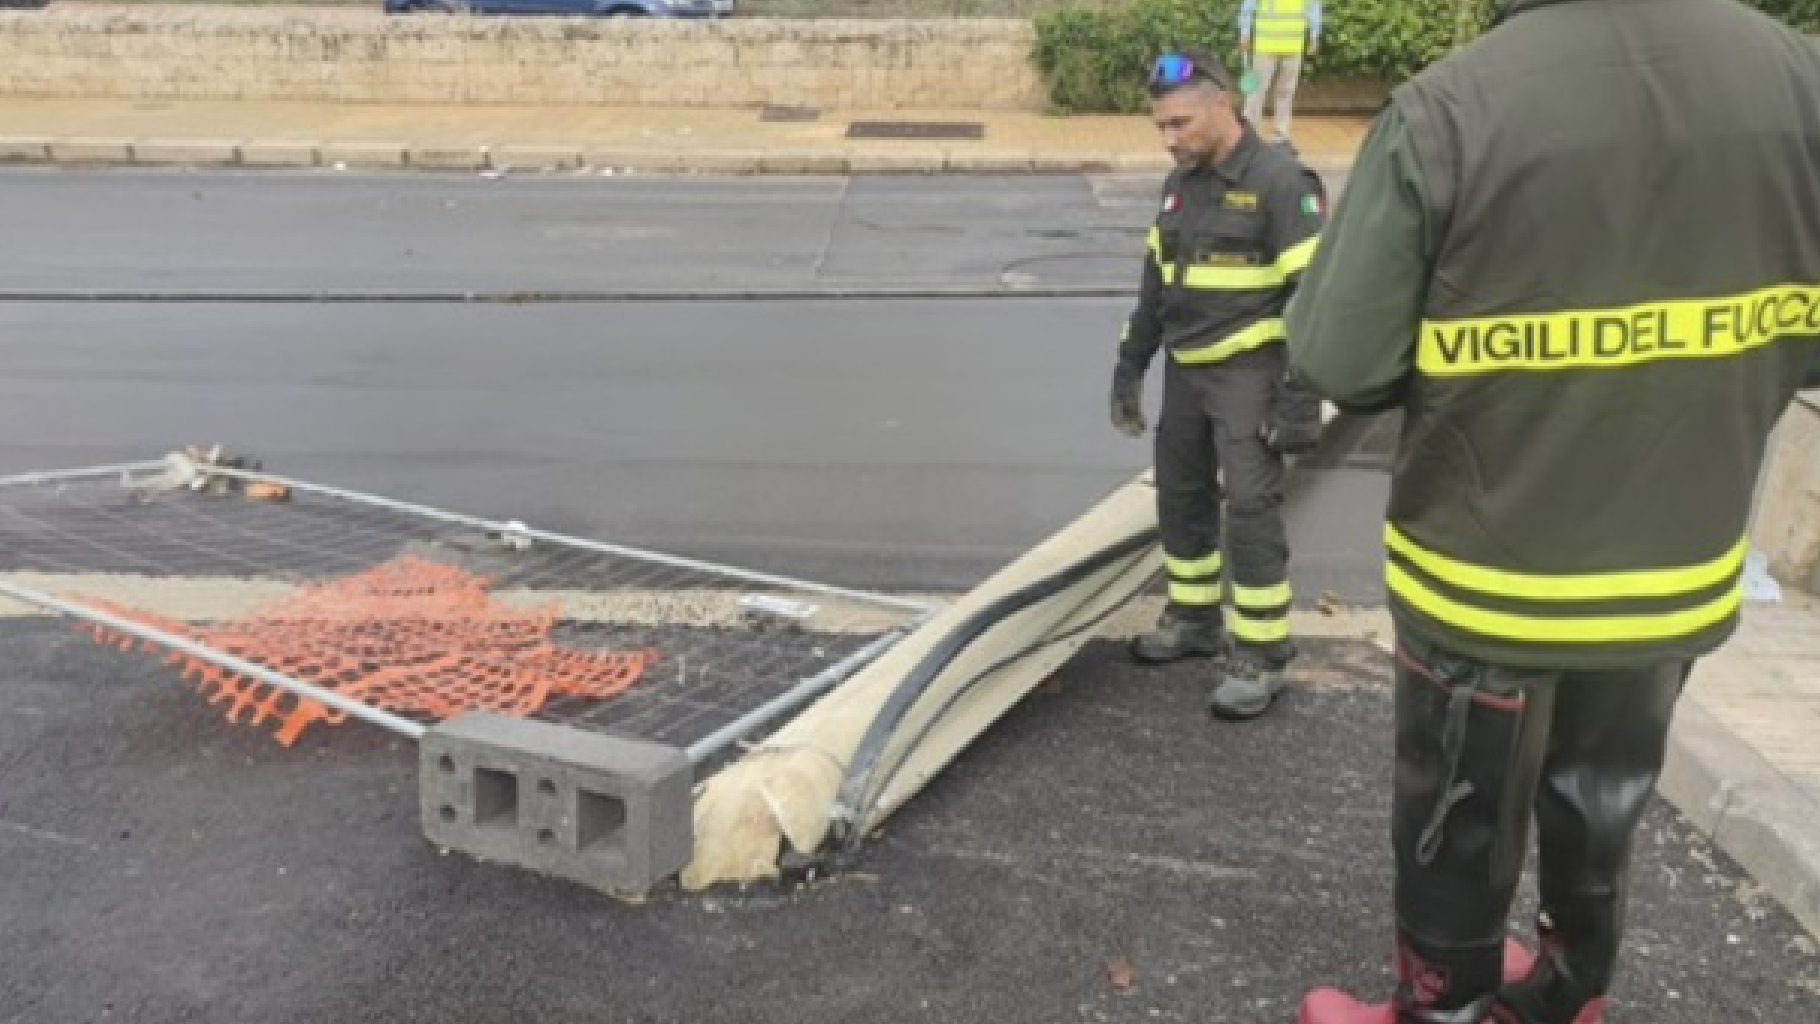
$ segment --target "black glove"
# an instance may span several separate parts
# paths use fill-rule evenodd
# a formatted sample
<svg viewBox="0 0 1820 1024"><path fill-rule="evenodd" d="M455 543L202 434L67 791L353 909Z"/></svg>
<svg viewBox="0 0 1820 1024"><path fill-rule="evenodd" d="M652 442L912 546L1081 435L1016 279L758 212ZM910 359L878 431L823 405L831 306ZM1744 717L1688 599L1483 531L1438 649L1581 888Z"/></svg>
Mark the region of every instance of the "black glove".
<svg viewBox="0 0 1820 1024"><path fill-rule="evenodd" d="M1277 454L1296 456L1305 455L1316 449L1322 431L1321 398L1292 372L1285 375L1277 384L1271 407L1271 413L1264 428L1264 441Z"/></svg>
<svg viewBox="0 0 1820 1024"><path fill-rule="evenodd" d="M1134 438L1142 437L1148 429L1142 406L1143 371L1121 363L1114 369L1110 405L1112 425L1121 433Z"/></svg>

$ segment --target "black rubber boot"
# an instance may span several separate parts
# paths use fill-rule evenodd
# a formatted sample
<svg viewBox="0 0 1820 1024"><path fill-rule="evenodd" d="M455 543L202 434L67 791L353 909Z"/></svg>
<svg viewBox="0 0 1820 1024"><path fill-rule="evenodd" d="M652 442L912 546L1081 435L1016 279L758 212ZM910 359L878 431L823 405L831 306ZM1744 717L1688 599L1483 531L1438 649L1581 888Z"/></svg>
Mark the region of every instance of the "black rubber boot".
<svg viewBox="0 0 1820 1024"><path fill-rule="evenodd" d="M1420 645L1400 643L1396 657L1397 762L1393 794L1393 843L1397 854L1398 988L1392 1001L1370 1005L1333 989L1314 991L1303 1004L1301 1024L1480 1024L1490 1018L1505 977L1507 909L1520 873L1530 801L1545 746L1554 679L1550 674L1502 671Z"/></svg>
<svg viewBox="0 0 1820 1024"><path fill-rule="evenodd" d="M1575 975L1574 957L1570 956L1565 937L1548 914L1544 913L1538 922L1541 950L1534 968L1525 978L1507 983L1498 998L1499 1012L1503 1017L1526 1024L1598 1024L1606 1007L1602 991L1595 991ZM1606 931L1601 926L1612 918L1608 914L1596 913L1578 923Z"/></svg>
<svg viewBox="0 0 1820 1024"><path fill-rule="evenodd" d="M1396 972L1399 982L1392 1001L1370 1005L1336 989L1318 989L1304 998L1299 1017L1300 1024L1484 1024L1493 1020L1491 1012L1504 958L1503 942L1479 943L1456 947L1427 946L1407 933L1399 933Z"/></svg>

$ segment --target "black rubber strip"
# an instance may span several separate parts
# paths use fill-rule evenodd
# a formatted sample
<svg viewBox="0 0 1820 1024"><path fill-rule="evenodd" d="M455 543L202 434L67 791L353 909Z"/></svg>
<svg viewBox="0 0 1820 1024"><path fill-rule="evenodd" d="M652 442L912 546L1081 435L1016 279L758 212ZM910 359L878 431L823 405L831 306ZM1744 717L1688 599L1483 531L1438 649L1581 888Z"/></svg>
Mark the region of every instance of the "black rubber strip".
<svg viewBox="0 0 1820 1024"><path fill-rule="evenodd" d="M1008 616L1055 595L1093 573L1160 540L1158 529L1151 528L1099 551L1058 572L1001 597L958 624L931 649L896 688L860 742L837 797L837 806L852 817L835 825L853 829L869 812L867 791L887 743L904 718L956 656ZM1308 485L1312 470L1346 464L1376 418L1344 413L1325 429L1316 451L1292 464L1286 496L1299 496ZM856 831L832 837L850 853L862 838Z"/></svg>
<svg viewBox="0 0 1820 1024"><path fill-rule="evenodd" d="M866 791L885 746L906 715L959 654L1005 618L1054 596L1095 572L1159 542L1159 532L1153 527L1097 551L1046 578L1039 579L999 598L957 623L906 675L874 719L860 743L844 778L836 805L855 814L851 824L863 819ZM840 837L849 842L858 837Z"/></svg>

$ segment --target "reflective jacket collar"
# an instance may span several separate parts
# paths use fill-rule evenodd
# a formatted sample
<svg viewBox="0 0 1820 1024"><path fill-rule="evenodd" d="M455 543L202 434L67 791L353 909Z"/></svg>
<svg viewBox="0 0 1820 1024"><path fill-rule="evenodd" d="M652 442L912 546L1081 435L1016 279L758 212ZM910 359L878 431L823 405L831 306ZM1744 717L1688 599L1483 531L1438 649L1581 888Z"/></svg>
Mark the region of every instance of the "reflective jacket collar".
<svg viewBox="0 0 1820 1024"><path fill-rule="evenodd" d="M1203 168L1210 170L1221 177L1229 185L1236 185L1243 180L1261 144L1261 140L1253 128L1248 124L1241 122L1242 128L1241 138L1234 150L1218 163L1202 164Z"/></svg>

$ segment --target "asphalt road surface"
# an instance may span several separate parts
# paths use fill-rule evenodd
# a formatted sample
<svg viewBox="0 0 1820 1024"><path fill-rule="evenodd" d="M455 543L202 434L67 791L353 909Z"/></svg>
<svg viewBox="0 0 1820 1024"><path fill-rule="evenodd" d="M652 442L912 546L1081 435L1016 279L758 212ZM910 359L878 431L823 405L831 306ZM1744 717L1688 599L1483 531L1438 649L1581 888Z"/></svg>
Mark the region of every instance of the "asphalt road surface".
<svg viewBox="0 0 1820 1024"><path fill-rule="evenodd" d="M0 173L0 223L7 226L0 292L197 292L293 294L681 292L850 288L1129 289L1135 286L1144 233L1157 207L1160 179L1151 175L689 179L572 177L363 176L327 173L82 172L14 169ZM1331 193L1344 189L1343 172L1327 179Z"/></svg>
<svg viewBox="0 0 1820 1024"><path fill-rule="evenodd" d="M187 442L220 440L287 473L463 510L844 583L921 590L966 587L1142 467L1146 451L1105 426L1105 381L1122 298L830 301L808 297L821 288L1113 289L1128 278L1153 200L1138 182L1080 179L631 182L22 172L0 175L0 292L37 294L0 305L0 473L151 457ZM849 872L809 888L660 896L641 906L432 850L418 837L413 750L364 725L313 731L293 750L233 726L148 659L101 650L53 621L8 620L0 634L0 1024L783 1022L1287 1021L1309 984L1388 985L1387 702L1384 656L1373 646L1314 643L1280 712L1250 727L1218 727L1202 715L1196 667L1137 672L1111 644L1095 644L909 805ZM1805 1023L1820 1019L1820 955L1780 910L1666 808L1655 809L1640 839L1631 945L1613 1024ZM1320 470L1298 491L1292 525L1301 591L1374 595L1382 477L1367 461ZM712 292L795 290L793 302L345 302L461 293L671 291L689 286ZM272 301L74 301L88 292L155 300L189 292Z"/></svg>
<svg viewBox="0 0 1820 1024"><path fill-rule="evenodd" d="M384 177L327 174L83 173L20 170L0 178L0 222L7 225L7 252L0 290L186 290L367 293L737 289L856 286L1134 285L1143 235L1157 199L1157 179L1073 176L748 179Z"/></svg>
<svg viewBox="0 0 1820 1024"><path fill-rule="evenodd" d="M222 443L287 474L581 534L863 586L944 590L968 587L1146 465L1148 446L1115 436L1104 423L1110 355L1129 297L827 302L827 293L912 290L1115 292L1132 287L1159 183L1145 176L918 177L713 179L64 172L18 169L0 175L0 222L9 226L0 263L0 473L154 457L186 443ZM1302 502L1296 525L1302 591L1375 594L1380 475L1340 468L1320 502ZM723 297L661 302L573 302L554 299L647 292ZM747 292L794 294L794 301L727 301ZM546 301L452 302L465 296Z"/></svg>
<svg viewBox="0 0 1820 1024"><path fill-rule="evenodd" d="M1114 434L1105 411L1111 347L1125 304L1112 299L533 304L0 303L0 474L155 458L186 444L220 442L286 475L541 527L851 585L916 590L963 590L1077 515L1148 464L1149 445ZM1385 500L1381 473L1339 467L1321 498L1296 505L1297 580L1308 595L1331 589L1358 599L1378 593L1376 515Z"/></svg>
<svg viewBox="0 0 1820 1024"><path fill-rule="evenodd" d="M1388 988L1387 659L1371 644L1312 645L1297 687L1274 716L1248 726L1219 726L1203 716L1195 669L1134 670L1114 645L1098 643L1012 714L894 819L850 871L807 889L660 895L639 906L430 848L416 829L414 751L365 725L313 731L289 751L223 718L145 659L104 651L50 623L11 623L0 640L0 1024L387 1024L968 1022L972 1024L1175 1021L1286 1024L1308 985L1337 981L1382 995ZM1631 943L1612 1024L1809 1024L1820 1017L1820 958L1783 912L1665 808L1655 810L1639 836Z"/></svg>

